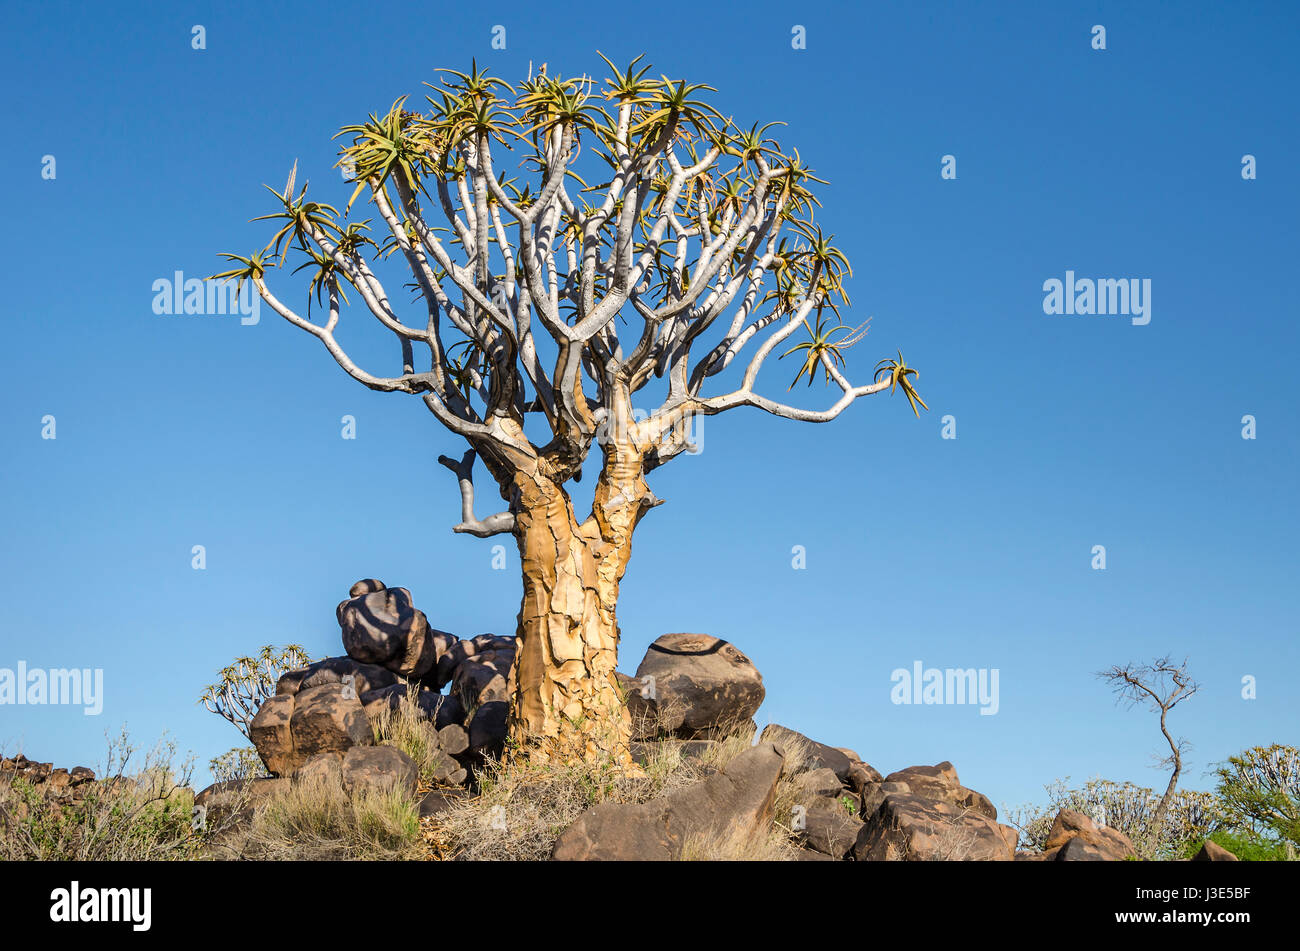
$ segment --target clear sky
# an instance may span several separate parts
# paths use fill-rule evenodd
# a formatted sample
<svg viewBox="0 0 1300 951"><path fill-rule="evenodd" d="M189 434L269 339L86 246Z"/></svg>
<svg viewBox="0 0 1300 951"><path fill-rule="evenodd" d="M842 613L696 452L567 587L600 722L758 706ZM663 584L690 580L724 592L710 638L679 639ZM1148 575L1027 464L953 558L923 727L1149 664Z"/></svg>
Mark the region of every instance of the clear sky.
<svg viewBox="0 0 1300 951"><path fill-rule="evenodd" d="M703 450L651 475L663 504L641 523L620 605L625 671L662 632L699 630L733 640L762 670L769 696L758 716L855 750L882 771L951 759L965 782L1003 805L1042 798L1042 785L1065 776L1163 784L1150 759L1163 745L1152 715L1117 707L1095 670L1164 653L1185 656L1204 687L1171 721L1194 744L1184 785L1209 788L1208 765L1252 744L1298 741L1296 416L1298 135L1297 7L1282 3L774 4L739 5L262 3L10 5L0 47L5 128L4 333L0 379L0 666L103 668L105 700L99 717L66 707L0 707L0 744L67 767L102 760L105 733L126 724L143 743L168 730L201 764L242 739L195 700L222 665L265 644L302 643L315 657L342 653L333 608L358 577L409 587L434 626L464 635L513 632L520 588L512 544L509 571L492 571L490 542L451 534L459 499L437 456L464 450L412 397L372 393L345 377L319 345L263 307L260 321L153 313L154 280L219 271L218 251L260 248L270 196L296 158L318 199L346 202L330 135L433 79L435 67L481 64L509 80L541 61L565 75L602 69L596 49L623 63L643 51L660 71L717 86L712 102L743 125L782 119L781 137L827 178L820 220L854 262L852 323L872 314L871 334L849 356L858 377L901 348L932 411L915 420L901 396L871 396L827 426L799 424L744 410L705 421ZM892 670L923 666L999 669L1000 710L891 703ZM1044 314L1044 283L1077 276L1151 280L1151 320ZM782 396L794 371L788 360L768 370L766 393ZM284 299L305 305L305 284L274 275ZM342 416L357 418L357 439L340 438ZM192 546L206 546L207 569L191 568ZM193 25L206 27L206 50L191 49ZM506 50L491 49L493 26L506 27ZM940 177L943 155L955 156L957 178ZM1093 25L1106 27L1106 50L1092 49ZM941 439L943 416L955 417L957 439ZM1242 179L1245 154L1256 156L1257 179ZM1257 439L1242 439L1244 415L1256 417ZM1093 546L1105 545L1106 570L1093 570ZM792 49L794 26L806 27L807 49ZM42 439L44 416L55 416L57 439Z"/></svg>

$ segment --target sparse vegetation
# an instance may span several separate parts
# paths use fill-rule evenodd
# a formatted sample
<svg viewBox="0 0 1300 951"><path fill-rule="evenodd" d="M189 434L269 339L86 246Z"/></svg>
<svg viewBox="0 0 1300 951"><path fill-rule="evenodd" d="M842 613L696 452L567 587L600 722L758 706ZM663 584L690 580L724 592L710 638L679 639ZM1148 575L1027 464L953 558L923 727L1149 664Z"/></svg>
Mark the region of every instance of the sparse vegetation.
<svg viewBox="0 0 1300 951"><path fill-rule="evenodd" d="M352 796L338 783L317 780L294 783L271 795L255 815L238 848L243 858L266 860L411 860L427 857L421 837L417 805L402 791L366 791Z"/></svg>
<svg viewBox="0 0 1300 951"><path fill-rule="evenodd" d="M177 773L173 768L177 747L165 738L146 753L137 773L130 772L139 754L124 730L118 737L109 737L107 762L103 771L107 778L88 785L84 795L75 801L54 799L42 786L11 774L0 774L0 860L31 860L111 861L185 859L195 857L203 839L191 833L193 796L188 784L192 766L186 762Z"/></svg>
<svg viewBox="0 0 1300 951"><path fill-rule="evenodd" d="M372 723L378 743L395 747L410 757L416 765L420 782L427 785L432 782L432 775L446 755L440 748L435 725L423 716L418 704L416 689L410 688L396 707L383 711Z"/></svg>
<svg viewBox="0 0 1300 951"><path fill-rule="evenodd" d="M1047 786L1048 804L1042 808L1031 806L1010 810L1004 820L1020 831L1020 847L1030 851L1041 851L1056 815L1062 809L1076 810L1128 836L1141 858L1154 859L1182 857L1190 847L1193 852L1215 831L1224 825L1228 813L1212 793L1178 790L1168 800L1163 822L1157 828L1155 819L1163 798L1153 790L1130 783L1118 783L1098 778L1089 781L1081 788L1069 788L1064 780L1059 780Z"/></svg>

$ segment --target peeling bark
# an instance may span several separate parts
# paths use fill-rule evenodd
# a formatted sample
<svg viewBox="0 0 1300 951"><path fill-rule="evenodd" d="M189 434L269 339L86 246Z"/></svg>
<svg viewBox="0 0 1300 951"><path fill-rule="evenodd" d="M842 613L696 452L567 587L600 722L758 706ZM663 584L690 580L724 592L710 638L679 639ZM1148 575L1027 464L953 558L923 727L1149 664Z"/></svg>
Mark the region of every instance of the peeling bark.
<svg viewBox="0 0 1300 951"><path fill-rule="evenodd" d="M511 740L535 756L564 759L609 757L629 763L630 719L615 677L620 634L616 614L619 586L630 557L632 534L645 511L658 502L645 484L643 454L628 443L609 444L604 449L604 463L596 486L591 517L579 525L566 490L541 472L519 473L514 478L516 535L521 559L524 593L519 618L513 706L510 722Z"/></svg>

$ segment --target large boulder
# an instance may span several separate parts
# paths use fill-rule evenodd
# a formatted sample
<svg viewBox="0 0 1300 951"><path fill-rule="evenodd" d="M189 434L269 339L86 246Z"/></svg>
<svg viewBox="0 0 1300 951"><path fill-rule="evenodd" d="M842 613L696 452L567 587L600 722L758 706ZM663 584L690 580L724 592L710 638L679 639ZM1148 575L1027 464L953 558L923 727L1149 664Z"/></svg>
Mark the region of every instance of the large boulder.
<svg viewBox="0 0 1300 951"><path fill-rule="evenodd" d="M296 698L291 694L278 694L264 699L249 726L249 737L266 767L272 774L287 776L305 760L296 757L291 729L291 722Z"/></svg>
<svg viewBox="0 0 1300 951"><path fill-rule="evenodd" d="M294 698L295 702L291 723L291 731L296 754L303 761L315 754L324 752L345 753L354 746L373 744L374 736L359 699L342 684L327 683L301 691Z"/></svg>
<svg viewBox="0 0 1300 951"><path fill-rule="evenodd" d="M782 772L783 756L773 744L765 743L740 753L721 771L695 784L642 804L603 803L587 811L561 834L551 854L555 860L668 860L677 858L690 839L763 834L770 823L777 782Z"/></svg>
<svg viewBox="0 0 1300 951"><path fill-rule="evenodd" d="M303 689L294 694L278 694L265 699L250 724L249 736L268 770L277 776L288 776L314 756L321 753L343 754L354 746L373 744L374 735L358 697L348 684L333 682Z"/></svg>
<svg viewBox="0 0 1300 951"><path fill-rule="evenodd" d="M409 590L402 588L388 588L373 578L353 585L349 598L337 605L336 612L345 649L349 657L362 663L378 665L404 677L420 680L436 670L440 657L448 652L458 640L454 635L431 629L423 612L414 608Z"/></svg>
<svg viewBox="0 0 1300 951"><path fill-rule="evenodd" d="M1100 824L1085 814L1076 810L1062 809L1058 813L1045 841L1043 855L1045 860L1066 861L1121 861L1136 857L1136 851L1129 837L1114 829Z"/></svg>
<svg viewBox="0 0 1300 951"><path fill-rule="evenodd" d="M805 847L835 859L843 859L854 846L864 823L843 804L835 801L822 800L815 803L803 814L802 821L803 828L798 833Z"/></svg>
<svg viewBox="0 0 1300 951"><path fill-rule="evenodd" d="M854 857L860 861L967 861L971 860L1012 861L1018 834L1010 827L1001 825L979 813L953 805L948 801L903 793L891 793L886 795L874 814L866 820L853 847Z"/></svg>
<svg viewBox="0 0 1300 951"><path fill-rule="evenodd" d="M651 645L636 672L637 696L647 700L652 714L638 739L648 738L652 731L692 739L726 735L752 718L765 697L761 674L741 651L727 641L706 634L672 633L663 635Z"/></svg>
<svg viewBox="0 0 1300 951"><path fill-rule="evenodd" d="M935 766L913 766L890 774L884 778L880 788L885 793L903 793L916 795L922 798L942 800L958 808L971 810L991 820L996 820L998 815L997 809L985 795L961 785L954 766L946 761Z"/></svg>

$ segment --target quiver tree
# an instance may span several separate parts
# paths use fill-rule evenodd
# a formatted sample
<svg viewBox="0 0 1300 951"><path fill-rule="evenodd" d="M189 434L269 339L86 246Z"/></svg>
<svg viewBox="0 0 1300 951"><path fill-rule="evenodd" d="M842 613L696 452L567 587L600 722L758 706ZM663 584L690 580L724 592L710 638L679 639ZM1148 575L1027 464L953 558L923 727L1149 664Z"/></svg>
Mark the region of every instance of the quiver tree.
<svg viewBox="0 0 1300 951"><path fill-rule="evenodd" d="M400 98L387 113L343 129L340 165L355 186L343 213L295 189L296 164L270 218L280 225L264 249L248 257L226 255L236 266L218 277L251 281L268 306L317 339L348 374L372 390L416 395L442 425L469 443L461 459L439 458L460 483L461 520L452 530L481 537L514 535L524 576L510 736L542 755L625 755L630 724L614 676L619 635L615 610L634 530L644 515L658 504L646 475L691 448L693 420L746 406L807 423L832 420L859 397L899 387L915 410L918 399L901 356L880 362L870 383L854 385L845 375L844 352L866 333L838 321L850 264L813 219L815 177L796 151L786 154L762 126L743 130L698 98L711 87L649 76L647 67L618 70L601 85L589 78L562 79L540 71L515 87L478 71L444 71L423 113L409 111ZM354 298L397 339L401 373L380 376L355 364L336 339L342 308ZM839 392L827 407L807 410L760 394L754 389L765 361L802 328L808 338L780 353L803 358L796 380L819 378ZM311 274L305 317L270 290L266 274L292 251ZM375 273L396 254L412 275L413 310L397 307ZM593 448L600 452L591 512L580 521L564 486L581 478ZM497 514L477 515L473 469L480 462L507 505ZM364 194L378 219L346 222L350 208ZM731 367L726 388L708 385ZM324 318L310 319L313 299Z"/></svg>

